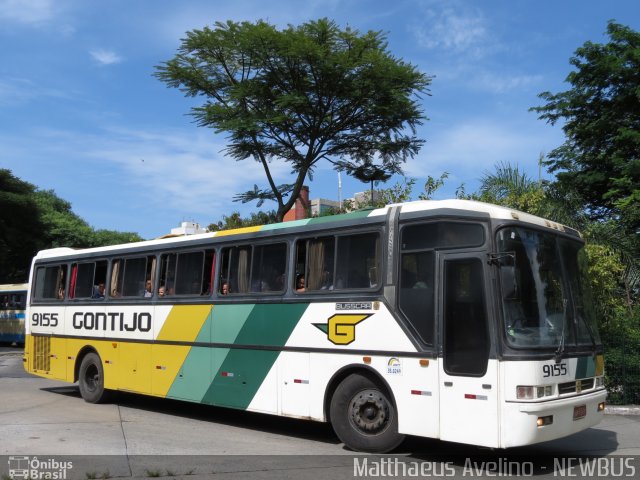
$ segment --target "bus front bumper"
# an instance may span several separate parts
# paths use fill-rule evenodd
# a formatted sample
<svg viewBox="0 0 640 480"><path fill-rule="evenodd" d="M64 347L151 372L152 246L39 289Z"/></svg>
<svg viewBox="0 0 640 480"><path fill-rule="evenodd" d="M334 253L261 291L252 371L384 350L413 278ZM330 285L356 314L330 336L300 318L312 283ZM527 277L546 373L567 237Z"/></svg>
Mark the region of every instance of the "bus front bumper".
<svg viewBox="0 0 640 480"><path fill-rule="evenodd" d="M598 424L603 419L604 410L599 410L598 406L606 400L606 389L590 393L566 398L534 403L514 402L506 402L503 406L501 436L501 447L506 448L543 442L568 436ZM539 419L543 419L546 424L538 426Z"/></svg>

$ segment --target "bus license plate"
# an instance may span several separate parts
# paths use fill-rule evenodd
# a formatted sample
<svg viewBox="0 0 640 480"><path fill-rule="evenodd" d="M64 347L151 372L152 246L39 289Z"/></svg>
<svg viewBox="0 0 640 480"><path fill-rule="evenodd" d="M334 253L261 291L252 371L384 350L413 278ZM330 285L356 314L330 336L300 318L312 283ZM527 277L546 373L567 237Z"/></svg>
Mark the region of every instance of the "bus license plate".
<svg viewBox="0 0 640 480"><path fill-rule="evenodd" d="M586 415L586 405L581 405L574 407L573 416L573 420L577 420L585 417Z"/></svg>

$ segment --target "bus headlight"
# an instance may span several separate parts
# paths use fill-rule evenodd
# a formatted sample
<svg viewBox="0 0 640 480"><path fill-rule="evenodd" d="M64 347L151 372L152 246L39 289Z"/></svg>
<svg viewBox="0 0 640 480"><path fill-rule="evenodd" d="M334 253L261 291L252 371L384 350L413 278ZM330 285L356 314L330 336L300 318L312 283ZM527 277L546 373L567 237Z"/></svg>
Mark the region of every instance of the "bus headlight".
<svg viewBox="0 0 640 480"><path fill-rule="evenodd" d="M516 391L516 398L520 400L531 400L551 396L553 395L553 385L546 385L544 386L517 386Z"/></svg>
<svg viewBox="0 0 640 480"><path fill-rule="evenodd" d="M534 390L534 386L517 386L516 393L517 399L525 399L529 400L534 398L533 394Z"/></svg>

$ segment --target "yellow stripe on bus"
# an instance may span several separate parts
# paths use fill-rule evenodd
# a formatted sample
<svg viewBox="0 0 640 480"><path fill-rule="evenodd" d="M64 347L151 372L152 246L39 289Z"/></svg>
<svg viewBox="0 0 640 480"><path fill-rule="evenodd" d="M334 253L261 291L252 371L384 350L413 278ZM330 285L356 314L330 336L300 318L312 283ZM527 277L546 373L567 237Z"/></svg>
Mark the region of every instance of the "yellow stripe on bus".
<svg viewBox="0 0 640 480"><path fill-rule="evenodd" d="M600 376L604 375L604 359L603 355L599 355L596 357L595 364L595 374L596 376Z"/></svg>
<svg viewBox="0 0 640 480"><path fill-rule="evenodd" d="M186 305L182 306L174 306L171 310L156 340L193 342L202 328L212 310L212 305Z"/></svg>
<svg viewBox="0 0 640 480"><path fill-rule="evenodd" d="M234 235L246 233L252 233L260 231L262 228L262 226L252 226L250 227L245 227L231 230L227 230L216 232L216 237L223 236Z"/></svg>

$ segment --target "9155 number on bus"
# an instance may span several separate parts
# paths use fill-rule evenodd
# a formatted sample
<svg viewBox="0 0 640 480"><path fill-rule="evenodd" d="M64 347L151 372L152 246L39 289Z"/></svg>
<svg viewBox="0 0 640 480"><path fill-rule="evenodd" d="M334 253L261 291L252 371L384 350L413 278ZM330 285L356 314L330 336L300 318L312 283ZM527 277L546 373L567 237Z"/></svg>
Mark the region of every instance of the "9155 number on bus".
<svg viewBox="0 0 640 480"><path fill-rule="evenodd" d="M32 316L32 326L52 327L56 327L58 324L58 313L44 313L40 314L35 312Z"/></svg>
<svg viewBox="0 0 640 480"><path fill-rule="evenodd" d="M542 369L543 371L543 377L563 376L567 374L567 368L565 363L559 363L561 364L547 365L543 365Z"/></svg>

